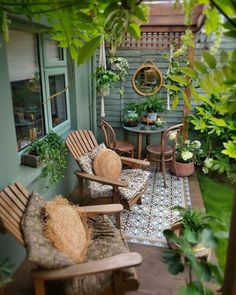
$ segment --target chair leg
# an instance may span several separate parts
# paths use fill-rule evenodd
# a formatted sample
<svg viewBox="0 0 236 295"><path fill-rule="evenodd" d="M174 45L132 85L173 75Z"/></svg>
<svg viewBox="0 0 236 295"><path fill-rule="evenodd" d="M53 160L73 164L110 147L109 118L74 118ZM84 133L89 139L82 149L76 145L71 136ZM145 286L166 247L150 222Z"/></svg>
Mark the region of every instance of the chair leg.
<svg viewBox="0 0 236 295"><path fill-rule="evenodd" d="M137 202L137 205L142 205L142 197L140 197Z"/></svg>
<svg viewBox="0 0 236 295"><path fill-rule="evenodd" d="M45 292L45 287L44 280L40 279L34 279L35 295L43 295L47 294Z"/></svg>
<svg viewBox="0 0 236 295"><path fill-rule="evenodd" d="M163 175L164 187L166 188L167 187L166 184L166 178L165 169L165 165L164 156L162 156L161 159L162 171Z"/></svg>
<svg viewBox="0 0 236 295"><path fill-rule="evenodd" d="M123 276L122 270L117 270L116 272L115 270L114 277L114 287L115 295L125 295L124 285Z"/></svg>
<svg viewBox="0 0 236 295"><path fill-rule="evenodd" d="M132 149L130 153L131 158L134 158L134 149Z"/></svg>

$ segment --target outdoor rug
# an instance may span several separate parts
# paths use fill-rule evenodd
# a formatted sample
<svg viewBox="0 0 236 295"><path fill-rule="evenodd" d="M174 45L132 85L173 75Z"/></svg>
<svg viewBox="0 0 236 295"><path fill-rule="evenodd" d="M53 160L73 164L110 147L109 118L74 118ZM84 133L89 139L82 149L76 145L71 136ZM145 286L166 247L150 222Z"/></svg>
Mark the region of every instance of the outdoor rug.
<svg viewBox="0 0 236 295"><path fill-rule="evenodd" d="M188 179L187 177L181 177L178 181L176 176L166 173L167 188L164 188L163 183L163 176L161 172L151 171L149 178L148 188L143 197L142 198L142 205L133 205L131 210L123 210L122 217L122 228L129 242L155 246L166 246L166 242L162 232L178 219L178 215L171 207L178 205L183 206L191 206L191 202L189 190Z"/></svg>

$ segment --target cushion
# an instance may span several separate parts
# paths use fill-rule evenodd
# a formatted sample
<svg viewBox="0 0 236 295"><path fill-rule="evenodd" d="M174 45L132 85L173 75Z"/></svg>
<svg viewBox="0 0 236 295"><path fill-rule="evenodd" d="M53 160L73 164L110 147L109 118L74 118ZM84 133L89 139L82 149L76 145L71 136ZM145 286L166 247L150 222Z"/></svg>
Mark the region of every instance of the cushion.
<svg viewBox="0 0 236 295"><path fill-rule="evenodd" d="M104 143L102 143L94 148L89 152L88 153L81 156L77 159L77 161L82 171L83 171L89 174L94 174L92 165L93 161L100 150L105 149L106 147Z"/></svg>
<svg viewBox="0 0 236 295"><path fill-rule="evenodd" d="M22 220L22 229L25 241L27 246L28 258L31 261L44 268L49 268L47 269L55 268L59 268L70 265L74 264L73 260L59 251L53 246L52 242L43 235L43 224L41 220L42 218L42 209L45 204L45 200L38 194L32 191L25 214Z"/></svg>
<svg viewBox="0 0 236 295"><path fill-rule="evenodd" d="M119 187L119 191L121 199L129 200L131 199L144 189L145 186L148 180L148 179L150 172L142 170L143 169L126 169L121 171L123 172L122 173L120 179L128 182L128 187ZM113 193L112 186L106 185L91 181L88 182L88 187L90 191L91 195L92 198L107 197L112 197Z"/></svg>
<svg viewBox="0 0 236 295"><path fill-rule="evenodd" d="M90 219L90 226L92 229L92 242L88 250L87 254L86 261L96 260L115 255L128 252L128 247L126 241L121 234L120 230L116 229L110 220L107 216L100 216L95 219ZM76 294L90 295L97 294L104 289L109 286L112 282L112 273L110 272L100 274L80 277L69 280L66 281L65 292L68 295L78 295ZM124 272L125 277L133 276L133 269L127 269L125 273Z"/></svg>
<svg viewBox="0 0 236 295"><path fill-rule="evenodd" d="M46 203L44 207L44 212L46 219L44 226L44 235L51 240L54 246L59 250L73 259L73 261L77 263L83 261L87 251L88 246L90 242L90 233L86 224L86 223L79 213L75 206L71 205L66 199L61 196L56 196L53 200Z"/></svg>
<svg viewBox="0 0 236 295"><path fill-rule="evenodd" d="M93 170L96 176L101 176L113 179L118 179L121 175L122 167L122 163L120 158L117 153L112 150L106 148L99 151L95 158L93 162Z"/></svg>

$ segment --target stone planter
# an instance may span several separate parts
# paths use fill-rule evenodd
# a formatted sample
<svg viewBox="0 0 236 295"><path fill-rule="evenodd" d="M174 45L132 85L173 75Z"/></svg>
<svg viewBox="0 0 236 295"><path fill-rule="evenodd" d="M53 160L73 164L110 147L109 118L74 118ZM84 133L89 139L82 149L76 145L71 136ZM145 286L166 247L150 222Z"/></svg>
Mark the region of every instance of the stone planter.
<svg viewBox="0 0 236 295"><path fill-rule="evenodd" d="M194 171L195 171L194 164L193 162L187 163L185 163L175 162L177 171L178 172L178 176L183 177L189 176L193 175ZM174 164L173 160L171 163L170 170L173 174L177 175Z"/></svg>

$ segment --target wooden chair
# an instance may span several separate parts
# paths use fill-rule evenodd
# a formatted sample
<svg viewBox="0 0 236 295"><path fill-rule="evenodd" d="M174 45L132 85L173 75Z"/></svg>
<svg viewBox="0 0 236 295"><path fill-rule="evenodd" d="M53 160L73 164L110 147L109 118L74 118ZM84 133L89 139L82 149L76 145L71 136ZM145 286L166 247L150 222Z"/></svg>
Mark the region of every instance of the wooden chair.
<svg viewBox="0 0 236 295"><path fill-rule="evenodd" d="M165 162L169 162L172 161L175 167L175 163L175 157L176 145L179 133L182 131L183 124L181 123L168 128L167 130L162 133L161 141L161 145L149 145L147 146L148 158L149 160L154 161L158 164L159 162L161 165L161 169L163 174L164 186L166 188ZM174 132L175 136L171 144L167 144L169 140L168 139L171 132ZM179 177L177 173L177 177L179 180ZM176 167L173 168L177 171Z"/></svg>
<svg viewBox="0 0 236 295"><path fill-rule="evenodd" d="M137 266L141 264L142 258L138 253L132 252L121 254L99 260L82 263L59 269L48 270L40 268L32 271L32 277L34 282L35 292L36 295L45 295L45 282L53 280L63 280L86 275L90 275L110 271L112 271L114 279L112 285L108 287L101 294L125 294L126 291L137 290L139 285L137 278L137 276L123 279L123 269L129 267ZM26 247L21 228L21 221L25 212L31 194L18 182L7 187L0 192L0 220L4 230L13 235L19 243ZM119 204L114 204L112 205L95 206L83 207L79 207L83 210L83 214L88 217L93 217L98 215L107 214L120 213L123 207Z"/></svg>
<svg viewBox="0 0 236 295"><path fill-rule="evenodd" d="M116 140L116 136L114 130L110 124L104 120L101 120L101 127L103 131L104 137L104 141L106 146L111 149L115 151L120 155L124 154L128 154L132 159L134 156L134 145L131 143L127 141L118 141Z"/></svg>
<svg viewBox="0 0 236 295"><path fill-rule="evenodd" d="M76 171L75 173L78 178L85 180L99 183L112 186L112 196L108 197L109 196L103 197L102 193L99 198L89 200L91 205L98 204L121 203L126 209L130 209L131 206L136 203L141 203L141 197L146 189L147 187L147 181L145 181L145 184L140 191L135 194L128 200L121 197L119 188L128 187L128 182L120 180L111 180L113 179L98 176L84 172ZM68 136L67 135L66 144L72 155L77 162L79 157L86 154L98 145L95 137L92 131L84 130L72 131ZM140 160L127 157L120 157L123 165L126 165L132 168L139 168L146 167L150 165L149 161ZM143 173L148 174L144 170ZM134 169L134 172L138 170ZM142 178L145 179L145 177Z"/></svg>

